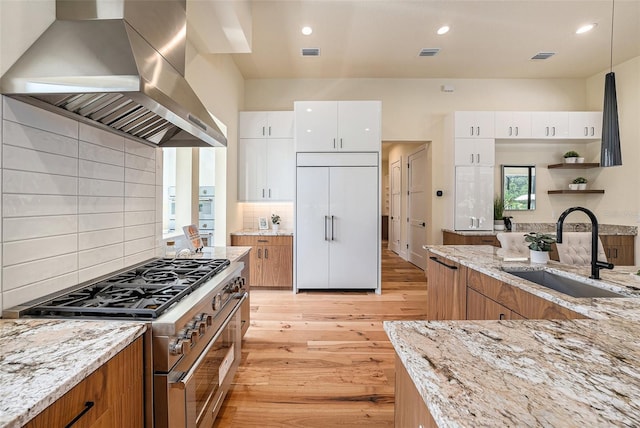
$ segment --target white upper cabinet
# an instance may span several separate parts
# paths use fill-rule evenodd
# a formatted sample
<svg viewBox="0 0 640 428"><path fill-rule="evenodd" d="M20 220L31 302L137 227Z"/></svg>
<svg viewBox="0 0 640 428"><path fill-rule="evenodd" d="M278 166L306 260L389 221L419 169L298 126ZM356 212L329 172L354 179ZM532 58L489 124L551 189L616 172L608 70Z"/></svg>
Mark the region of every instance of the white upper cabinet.
<svg viewBox="0 0 640 428"><path fill-rule="evenodd" d="M503 111L497 111L495 114L495 138L502 139L531 139L531 112Z"/></svg>
<svg viewBox="0 0 640 428"><path fill-rule="evenodd" d="M494 138L494 111L458 111L454 113L455 131L455 138Z"/></svg>
<svg viewBox="0 0 640 428"><path fill-rule="evenodd" d="M456 138L455 143L455 165L478 166L493 166L495 162L495 143L494 139L483 139L461 138Z"/></svg>
<svg viewBox="0 0 640 428"><path fill-rule="evenodd" d="M602 112L568 112L569 128L569 138L584 139L601 139L602 123Z"/></svg>
<svg viewBox="0 0 640 428"><path fill-rule="evenodd" d="M331 152L335 151L356 152L363 152L380 151L381 145L381 101L302 101L294 103L296 148L296 152Z"/></svg>
<svg viewBox="0 0 640 428"><path fill-rule="evenodd" d="M294 196L295 158L293 134L294 126L294 116L293 111L257 111L255 112L240 112L239 121L238 182L238 200L243 201L292 201Z"/></svg>
<svg viewBox="0 0 640 428"><path fill-rule="evenodd" d="M569 138L569 112L531 112L531 119L532 133L531 137L535 139L558 139Z"/></svg>
<svg viewBox="0 0 640 428"><path fill-rule="evenodd" d="M255 111L251 112L240 112L239 129L239 138L293 138L294 134L294 115L293 111Z"/></svg>

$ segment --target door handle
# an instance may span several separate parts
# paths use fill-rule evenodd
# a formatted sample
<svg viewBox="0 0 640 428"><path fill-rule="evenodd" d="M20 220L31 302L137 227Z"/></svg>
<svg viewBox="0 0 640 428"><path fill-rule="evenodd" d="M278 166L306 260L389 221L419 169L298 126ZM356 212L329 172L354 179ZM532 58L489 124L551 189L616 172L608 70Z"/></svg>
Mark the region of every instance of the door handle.
<svg viewBox="0 0 640 428"><path fill-rule="evenodd" d="M326 214L324 217L324 240L327 241L328 241L327 229L328 217Z"/></svg>
<svg viewBox="0 0 640 428"><path fill-rule="evenodd" d="M423 227L426 227L426 223L424 222L423 221L420 225Z"/></svg>
<svg viewBox="0 0 640 428"><path fill-rule="evenodd" d="M334 241L335 239L334 233L335 225L335 218L332 214L331 219L331 241Z"/></svg>

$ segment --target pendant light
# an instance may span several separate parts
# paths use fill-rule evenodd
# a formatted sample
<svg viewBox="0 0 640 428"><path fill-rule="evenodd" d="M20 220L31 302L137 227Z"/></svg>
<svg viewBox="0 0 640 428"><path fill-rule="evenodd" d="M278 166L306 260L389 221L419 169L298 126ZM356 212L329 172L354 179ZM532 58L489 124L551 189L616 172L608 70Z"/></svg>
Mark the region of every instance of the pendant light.
<svg viewBox="0 0 640 428"><path fill-rule="evenodd" d="M612 70L613 58L613 41L615 0L612 0L611 36L610 55L610 72L605 75L605 83L602 134L601 143L601 149L600 166L603 167L617 166L622 165L619 130L615 75Z"/></svg>

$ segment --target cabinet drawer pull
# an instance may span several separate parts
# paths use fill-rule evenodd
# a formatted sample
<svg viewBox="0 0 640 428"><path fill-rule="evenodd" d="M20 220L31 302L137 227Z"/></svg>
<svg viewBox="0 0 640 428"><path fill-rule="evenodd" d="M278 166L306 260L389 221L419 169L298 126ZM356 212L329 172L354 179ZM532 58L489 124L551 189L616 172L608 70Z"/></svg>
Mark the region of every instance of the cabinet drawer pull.
<svg viewBox="0 0 640 428"><path fill-rule="evenodd" d="M256 241L266 243L269 241L265 239L259 239Z"/></svg>
<svg viewBox="0 0 640 428"><path fill-rule="evenodd" d="M430 259L452 270L457 270L458 268L458 267L453 265L449 265L441 261L435 257L431 256Z"/></svg>
<svg viewBox="0 0 640 428"><path fill-rule="evenodd" d="M77 422L94 406L94 402L90 401L86 401L84 406L85 406L83 410L72 420L65 427L65 428L69 428L71 427Z"/></svg>

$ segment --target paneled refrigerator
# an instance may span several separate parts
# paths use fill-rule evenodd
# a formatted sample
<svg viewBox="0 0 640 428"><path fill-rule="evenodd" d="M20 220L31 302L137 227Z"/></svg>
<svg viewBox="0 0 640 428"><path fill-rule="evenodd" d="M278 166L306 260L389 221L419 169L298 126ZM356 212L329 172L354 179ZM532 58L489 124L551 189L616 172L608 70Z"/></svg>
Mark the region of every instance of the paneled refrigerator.
<svg viewBox="0 0 640 428"><path fill-rule="evenodd" d="M380 246L379 241L379 178L377 153L347 154L299 153L297 158L295 222L296 226L295 235L296 240L295 263L296 289L379 289L379 275Z"/></svg>

